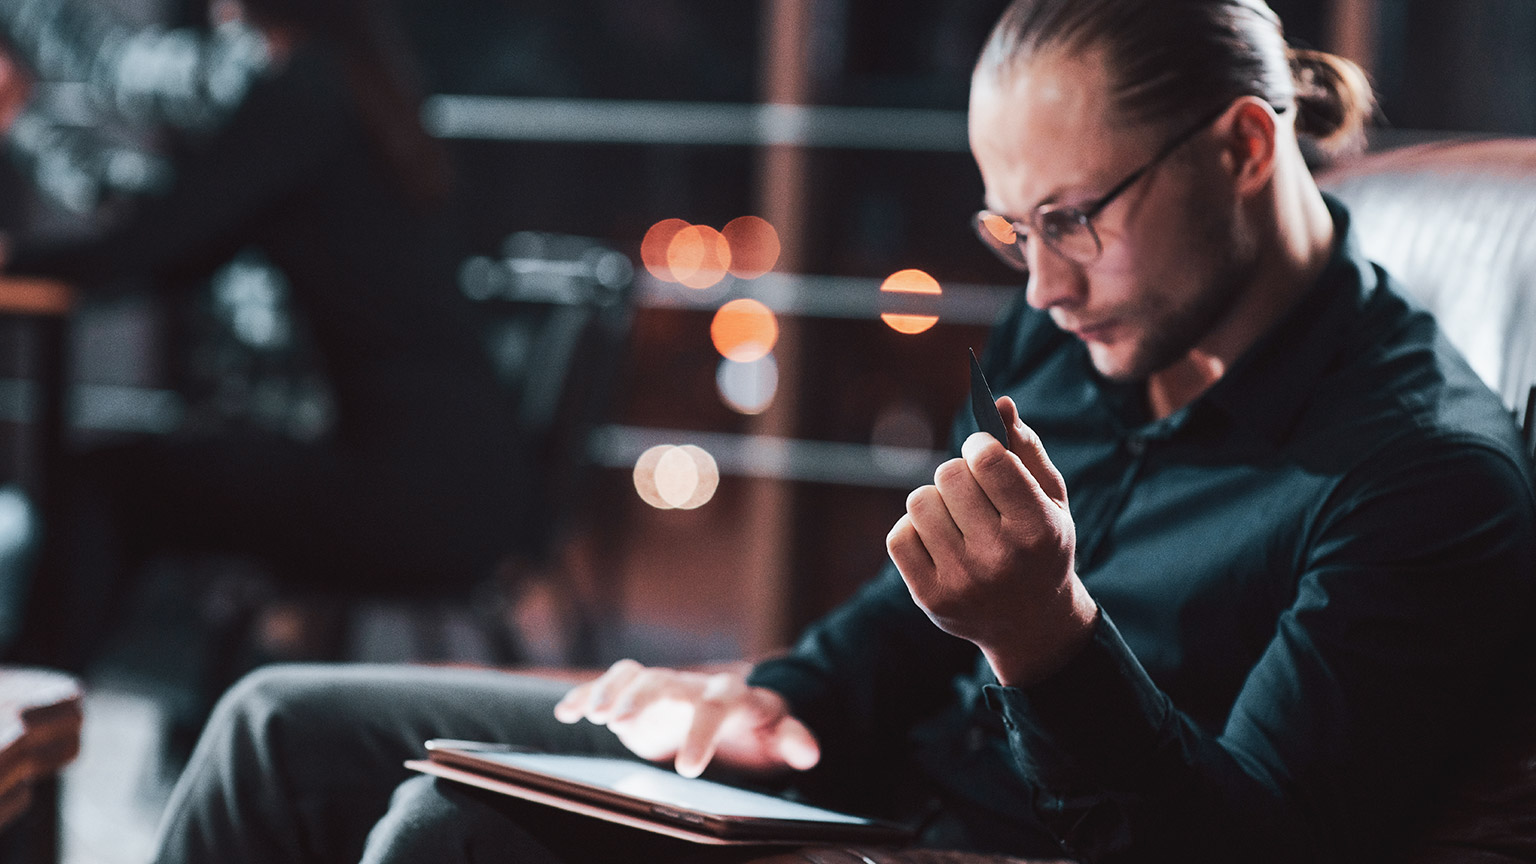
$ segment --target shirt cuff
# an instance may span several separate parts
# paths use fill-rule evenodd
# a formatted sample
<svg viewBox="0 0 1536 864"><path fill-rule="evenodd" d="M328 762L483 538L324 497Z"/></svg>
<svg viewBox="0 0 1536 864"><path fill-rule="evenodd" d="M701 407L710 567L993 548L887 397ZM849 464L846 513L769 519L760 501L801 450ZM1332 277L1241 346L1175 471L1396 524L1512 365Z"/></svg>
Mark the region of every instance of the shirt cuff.
<svg viewBox="0 0 1536 864"><path fill-rule="evenodd" d="M1177 741L1172 704L1151 680L1102 609L1088 644L1061 669L1045 680L1022 688L991 684L982 686L987 706L1000 714L1021 768L1037 789L1058 796L1136 788L1136 778L1161 748Z"/></svg>

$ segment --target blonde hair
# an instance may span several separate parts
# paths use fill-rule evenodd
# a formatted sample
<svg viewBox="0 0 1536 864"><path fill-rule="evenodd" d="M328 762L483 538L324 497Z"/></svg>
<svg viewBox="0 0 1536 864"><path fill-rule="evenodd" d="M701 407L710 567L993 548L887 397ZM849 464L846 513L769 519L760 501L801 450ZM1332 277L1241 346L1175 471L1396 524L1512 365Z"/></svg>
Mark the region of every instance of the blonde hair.
<svg viewBox="0 0 1536 864"><path fill-rule="evenodd" d="M1014 0L997 22L977 63L977 75L1003 76L1045 49L1104 50L1118 106L1131 121L1185 123L1243 96L1262 98L1278 111L1295 111L1297 134L1313 139L1324 152L1332 154L1363 147L1365 126L1374 112L1374 100L1366 74L1350 60L1322 52L1289 48L1279 18L1263 0Z"/></svg>

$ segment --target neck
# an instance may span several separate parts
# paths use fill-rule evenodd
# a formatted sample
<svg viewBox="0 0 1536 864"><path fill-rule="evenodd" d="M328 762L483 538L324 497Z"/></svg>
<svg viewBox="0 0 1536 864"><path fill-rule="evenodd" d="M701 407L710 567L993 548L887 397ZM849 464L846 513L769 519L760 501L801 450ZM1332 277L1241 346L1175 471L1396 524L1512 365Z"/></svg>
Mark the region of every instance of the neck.
<svg viewBox="0 0 1536 864"><path fill-rule="evenodd" d="M1250 234L1259 238L1246 271L1253 275L1240 289L1235 302L1219 324L1185 356L1148 377L1147 390L1150 409L1159 420L1179 410L1210 388L1315 282L1331 255L1333 240L1333 222L1316 184L1302 161L1299 149L1292 148L1283 158L1261 200L1255 201L1246 222Z"/></svg>

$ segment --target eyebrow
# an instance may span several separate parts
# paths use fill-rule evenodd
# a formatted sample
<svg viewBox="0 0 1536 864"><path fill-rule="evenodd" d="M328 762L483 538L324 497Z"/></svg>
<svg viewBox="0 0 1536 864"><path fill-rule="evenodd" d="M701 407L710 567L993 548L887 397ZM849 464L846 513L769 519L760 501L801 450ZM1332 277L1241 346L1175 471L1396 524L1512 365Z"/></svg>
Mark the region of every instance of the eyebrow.
<svg viewBox="0 0 1536 864"><path fill-rule="evenodd" d="M1057 187L1029 208L1027 212L1032 213L1045 206L1055 203L1065 189ZM1027 222L1027 218L1022 219L1012 214L1006 213L1001 209L993 208L984 194L982 205L987 211L1013 222Z"/></svg>

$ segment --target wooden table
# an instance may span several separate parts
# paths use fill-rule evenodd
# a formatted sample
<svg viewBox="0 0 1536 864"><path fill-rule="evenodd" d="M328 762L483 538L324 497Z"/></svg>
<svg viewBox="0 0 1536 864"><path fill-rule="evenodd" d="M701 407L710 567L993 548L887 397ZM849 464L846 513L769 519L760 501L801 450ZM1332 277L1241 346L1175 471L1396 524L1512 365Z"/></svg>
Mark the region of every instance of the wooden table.
<svg viewBox="0 0 1536 864"><path fill-rule="evenodd" d="M79 682L71 676L49 670L24 667L0 666L0 830L0 859L38 864L58 861L58 772L78 755L82 724L82 694Z"/></svg>

